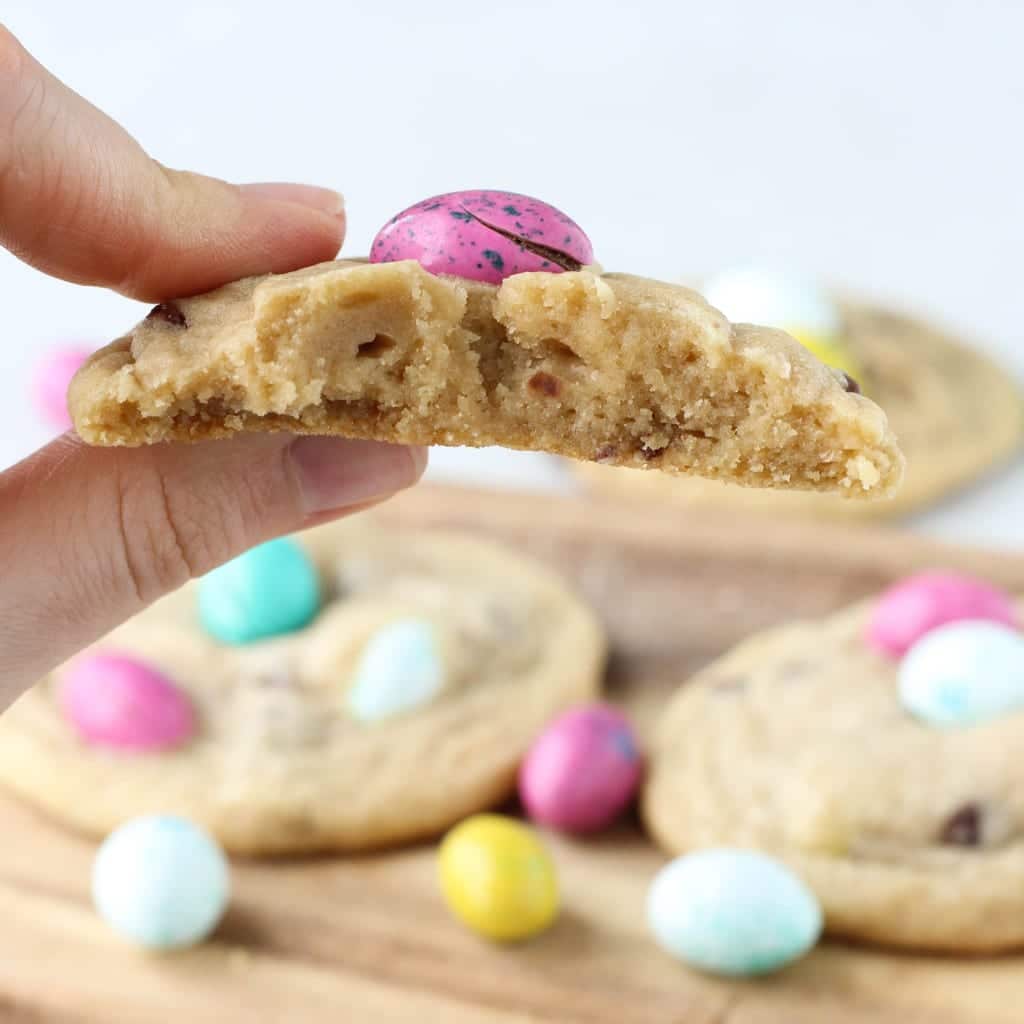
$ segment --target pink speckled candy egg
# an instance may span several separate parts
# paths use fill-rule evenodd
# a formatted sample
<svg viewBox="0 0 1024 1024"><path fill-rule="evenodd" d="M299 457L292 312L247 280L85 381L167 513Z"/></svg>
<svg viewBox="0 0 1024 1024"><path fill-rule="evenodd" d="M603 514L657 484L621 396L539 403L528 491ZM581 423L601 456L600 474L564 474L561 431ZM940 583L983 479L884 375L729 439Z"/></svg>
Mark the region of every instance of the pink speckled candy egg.
<svg viewBox="0 0 1024 1024"><path fill-rule="evenodd" d="M63 431L71 428L72 422L67 406L67 391L73 376L91 354L90 349L80 346L67 346L50 351L38 362L33 376L32 393L35 406L42 419L49 425Z"/></svg>
<svg viewBox="0 0 1024 1024"><path fill-rule="evenodd" d="M1016 627L1018 620L1012 598L1001 590L977 579L951 572L929 571L911 576L898 582L885 591L876 602L866 629L866 640L872 647L893 658L900 658L925 634L943 625L962 620L986 620Z"/></svg>
<svg viewBox="0 0 1024 1024"><path fill-rule="evenodd" d="M451 275L496 284L517 273L539 271L559 273L593 263L593 249L587 236L573 220L549 204L517 193L489 190L466 190L432 197L411 206L391 219L379 232L371 245L370 262L377 263L416 259L430 273Z"/></svg>
<svg viewBox="0 0 1024 1024"><path fill-rule="evenodd" d="M590 832L606 826L624 809L634 795L641 776L641 756L632 730L624 715L606 705L594 704L568 711L557 719L535 740L521 766L519 776L519 795L528 813L535 821L570 832Z"/></svg>
<svg viewBox="0 0 1024 1024"><path fill-rule="evenodd" d="M140 752L162 750L179 745L192 736L195 730L195 716L191 702L184 692L155 668L133 657L111 652L99 652L85 655L74 661L64 675L60 696L61 710L84 741L90 744Z"/></svg>

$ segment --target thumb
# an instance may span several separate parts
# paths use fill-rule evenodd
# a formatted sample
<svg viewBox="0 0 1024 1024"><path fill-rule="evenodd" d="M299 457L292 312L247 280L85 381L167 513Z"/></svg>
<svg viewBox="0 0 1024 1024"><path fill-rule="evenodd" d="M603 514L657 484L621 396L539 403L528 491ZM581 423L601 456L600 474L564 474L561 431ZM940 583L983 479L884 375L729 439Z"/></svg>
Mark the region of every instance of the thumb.
<svg viewBox="0 0 1024 1024"><path fill-rule="evenodd" d="M191 295L251 274L285 271L333 258L342 242L345 227L342 199L336 192L311 186L272 184L237 186L206 176L167 169L151 158L123 128L47 72L0 24L0 244L42 271L78 283L106 286L140 299L156 301L173 296Z"/></svg>
<svg viewBox="0 0 1024 1024"><path fill-rule="evenodd" d="M0 558L5 570L0 602L0 709L58 663L164 594L263 540L372 504L415 482L425 468L425 450L331 437L295 438L287 434L241 435L233 440L127 449L89 448L69 433L0 476Z"/></svg>

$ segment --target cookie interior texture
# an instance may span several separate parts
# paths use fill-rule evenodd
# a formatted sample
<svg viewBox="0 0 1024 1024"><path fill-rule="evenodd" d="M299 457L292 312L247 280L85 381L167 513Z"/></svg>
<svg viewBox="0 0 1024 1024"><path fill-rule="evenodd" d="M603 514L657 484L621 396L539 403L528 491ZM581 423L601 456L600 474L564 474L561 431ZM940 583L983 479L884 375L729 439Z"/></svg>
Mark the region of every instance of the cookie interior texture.
<svg viewBox="0 0 1024 1024"><path fill-rule="evenodd" d="M130 334L95 354L73 381L68 400L77 431L90 444L115 445L226 436L245 429L338 434L410 443L509 447L542 450L613 464L716 477L747 485L829 490L855 497L887 496L899 483L904 462L883 413L781 331L732 324L688 288L625 275L583 272L515 274L498 286L429 274L413 261L377 265L341 260L284 275L245 279L203 296L160 305Z"/></svg>
<svg viewBox="0 0 1024 1024"><path fill-rule="evenodd" d="M830 933L898 946L959 952L989 952L1024 946L1024 788L1020 787L1019 751L1024 738L1024 713L1011 714L974 727L940 729L914 719L899 703L896 662L869 649L862 638L871 603L862 603L824 620L789 625L754 636L686 682L668 706L655 737L643 799L643 816L657 842L673 853L720 845L759 848L785 861L807 881L821 900Z"/></svg>
<svg viewBox="0 0 1024 1024"><path fill-rule="evenodd" d="M546 569L497 546L461 534L387 530L359 517L299 535L319 567L325 603L317 618L301 631L240 647L225 647L203 633L197 620L194 584L157 603L95 646L145 658L189 694L197 711L198 733L178 749L159 753L124 753L82 742L59 708L60 669L39 683L0 718L0 783L70 826L101 837L132 816L154 812L182 814L206 826L232 853L273 854L381 847L436 834L467 815L492 806L511 792L518 763L537 734L559 711L597 696L604 659L605 638L592 612ZM392 717L369 722L354 719L344 700L357 659L373 630L399 618L428 619L435 627L447 672L442 690L431 702Z"/></svg>
<svg viewBox="0 0 1024 1024"><path fill-rule="evenodd" d="M573 467L587 485L600 491L645 500L671 501L688 507L737 509L820 518L893 516L910 512L961 488L1019 451L1024 433L1024 400L1014 377L977 350L959 342L937 328L920 320L864 303L841 302L845 343L863 370L862 389L883 408L908 462L904 483L888 502L843 502L830 495L741 489L726 483L695 478L677 479L581 463Z"/></svg>

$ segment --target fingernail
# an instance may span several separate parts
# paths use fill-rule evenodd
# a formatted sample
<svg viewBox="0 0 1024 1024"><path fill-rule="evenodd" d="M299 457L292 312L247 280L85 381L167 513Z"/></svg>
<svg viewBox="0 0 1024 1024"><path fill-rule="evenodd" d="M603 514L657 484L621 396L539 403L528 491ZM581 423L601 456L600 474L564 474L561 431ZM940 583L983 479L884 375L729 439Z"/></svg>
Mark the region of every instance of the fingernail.
<svg viewBox="0 0 1024 1024"><path fill-rule="evenodd" d="M416 483L426 466L427 452L425 448L401 446L379 442L328 437L313 436L295 439L289 447L290 458L297 471L308 514L338 509L383 498Z"/></svg>
<svg viewBox="0 0 1024 1024"><path fill-rule="evenodd" d="M250 183L237 186L244 194L277 201L292 202L322 211L336 217L344 216L345 204L343 195L337 191L317 186L289 183L274 182L270 183Z"/></svg>

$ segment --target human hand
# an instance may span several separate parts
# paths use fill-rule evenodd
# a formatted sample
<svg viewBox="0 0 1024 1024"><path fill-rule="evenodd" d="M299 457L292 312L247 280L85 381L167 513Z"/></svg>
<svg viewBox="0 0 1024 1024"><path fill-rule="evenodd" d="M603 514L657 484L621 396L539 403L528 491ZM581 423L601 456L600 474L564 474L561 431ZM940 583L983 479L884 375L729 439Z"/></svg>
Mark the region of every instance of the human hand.
<svg viewBox="0 0 1024 1024"><path fill-rule="evenodd" d="M192 445L165 444L133 449L92 449L68 433L0 476L0 709L61 661L164 594L263 540L370 505L417 481L426 465L425 450L342 438L260 434ZM170 170L153 161L123 129L53 77L0 24L0 244L41 271L77 283L103 286L148 302L200 292L245 275L285 271L334 257L345 234L342 198L331 190L288 184L234 185L191 173Z"/></svg>

